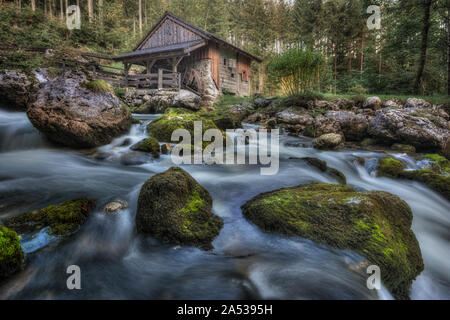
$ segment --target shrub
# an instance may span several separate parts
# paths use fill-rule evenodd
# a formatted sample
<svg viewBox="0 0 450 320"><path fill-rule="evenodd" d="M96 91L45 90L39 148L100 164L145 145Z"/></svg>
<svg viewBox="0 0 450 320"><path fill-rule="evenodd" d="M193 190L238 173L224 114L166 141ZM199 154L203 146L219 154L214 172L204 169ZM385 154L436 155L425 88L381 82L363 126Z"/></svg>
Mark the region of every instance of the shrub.
<svg viewBox="0 0 450 320"><path fill-rule="evenodd" d="M315 77L320 68L323 64L323 57L318 51L305 50L297 48L293 48L273 57L268 66L269 75L279 82L284 93L288 95L293 95L310 90L313 88Z"/></svg>

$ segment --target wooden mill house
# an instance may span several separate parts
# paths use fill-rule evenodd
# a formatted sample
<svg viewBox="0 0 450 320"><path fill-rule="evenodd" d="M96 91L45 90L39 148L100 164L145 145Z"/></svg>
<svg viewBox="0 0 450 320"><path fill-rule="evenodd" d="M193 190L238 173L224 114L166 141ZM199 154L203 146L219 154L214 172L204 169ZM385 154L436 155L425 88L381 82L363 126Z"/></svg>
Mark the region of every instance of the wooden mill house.
<svg viewBox="0 0 450 320"><path fill-rule="evenodd" d="M125 71L125 86L132 86L142 88L175 89L184 88L193 91L203 97L204 100L214 100L220 93L229 92L239 96L250 96L251 62L255 61L260 63L261 59L250 54L210 33L203 30L169 13L165 13L161 19L141 41L133 51L114 58L114 60L123 62ZM129 74L130 67L134 64L146 67L143 74Z"/></svg>

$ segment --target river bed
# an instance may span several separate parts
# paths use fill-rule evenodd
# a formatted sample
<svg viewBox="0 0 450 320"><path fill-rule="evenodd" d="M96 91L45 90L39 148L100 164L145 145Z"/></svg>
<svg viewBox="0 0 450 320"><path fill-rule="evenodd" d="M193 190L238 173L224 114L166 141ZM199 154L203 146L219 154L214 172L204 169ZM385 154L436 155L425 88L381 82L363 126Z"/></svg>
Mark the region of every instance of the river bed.
<svg viewBox="0 0 450 320"><path fill-rule="evenodd" d="M414 216L412 228L419 242L426 268L413 284L411 294L412 299L450 299L450 203L434 191L416 182L377 177L373 174L371 164L384 154L358 150L320 151L312 148L310 139L280 135L280 169L276 176L262 176L258 165L182 165L197 181L209 191L213 199L213 212L224 220L224 227L213 243L214 250L204 251L197 248L162 244L150 237L136 234L134 222L138 194L143 183L153 175L171 167L170 155L162 155L158 160L146 156L135 165L124 164L123 156L132 152L128 146L120 146L127 138L132 144L146 137L145 125L158 115L134 115L143 122L132 126L130 133L95 151L104 155L100 158L88 153L53 146L34 129L24 113L16 113L0 110L0 219L74 198L86 196L98 199L98 209L76 235L62 241L40 234L31 239L22 239L22 246L28 250L26 268L0 286L0 299L313 299L393 299L384 287L378 291L366 289L367 275L365 269L358 267L366 259L350 251L338 250L306 240L264 233L242 216L240 206L259 193L315 181L336 183L335 179L292 157L316 157L327 161L328 166L339 170L346 175L348 184L359 190L381 190L396 194L411 206ZM66 286L68 265L79 265L82 276L82 290L68 290ZM106 216L101 209L103 205L115 199L121 199L129 202L129 207L115 216ZM413 159L399 153L392 153L396 157L402 157L412 169L416 164ZM370 159L362 167L354 157Z"/></svg>

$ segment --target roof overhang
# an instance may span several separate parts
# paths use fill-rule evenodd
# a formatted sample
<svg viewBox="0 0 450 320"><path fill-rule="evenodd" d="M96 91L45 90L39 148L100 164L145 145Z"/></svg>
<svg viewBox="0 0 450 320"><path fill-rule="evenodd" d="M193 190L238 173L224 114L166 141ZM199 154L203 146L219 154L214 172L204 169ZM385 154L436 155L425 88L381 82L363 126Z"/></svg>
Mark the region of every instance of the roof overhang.
<svg viewBox="0 0 450 320"><path fill-rule="evenodd" d="M137 61L157 59L161 59L165 58L178 56L189 55L193 51L206 45L208 43L203 40L196 40L194 41L186 42L165 46L133 51L114 58L114 60L119 61Z"/></svg>

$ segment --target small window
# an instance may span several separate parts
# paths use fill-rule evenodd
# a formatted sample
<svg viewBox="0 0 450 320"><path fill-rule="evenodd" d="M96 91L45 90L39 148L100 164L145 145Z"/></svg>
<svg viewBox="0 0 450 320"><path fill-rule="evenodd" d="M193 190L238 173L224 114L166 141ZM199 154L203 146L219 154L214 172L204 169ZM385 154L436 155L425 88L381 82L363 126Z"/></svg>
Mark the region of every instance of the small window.
<svg viewBox="0 0 450 320"><path fill-rule="evenodd" d="M234 78L235 76L235 74L233 73L231 73L231 78Z"/></svg>
<svg viewBox="0 0 450 320"><path fill-rule="evenodd" d="M227 60L225 57L223 61L225 67L226 65L227 67Z"/></svg>

